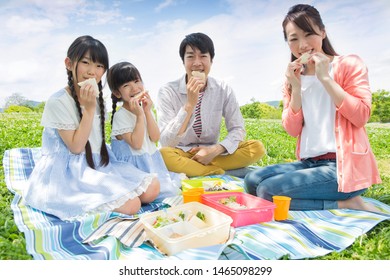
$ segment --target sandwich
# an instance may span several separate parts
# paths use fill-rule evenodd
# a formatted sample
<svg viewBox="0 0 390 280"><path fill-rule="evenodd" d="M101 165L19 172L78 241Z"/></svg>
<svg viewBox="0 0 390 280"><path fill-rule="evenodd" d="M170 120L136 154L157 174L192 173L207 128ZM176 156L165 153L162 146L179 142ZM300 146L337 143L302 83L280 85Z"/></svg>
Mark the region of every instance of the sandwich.
<svg viewBox="0 0 390 280"><path fill-rule="evenodd" d="M204 81L206 80L206 77L204 72L196 71L192 71L192 76L195 77L199 78Z"/></svg>
<svg viewBox="0 0 390 280"><path fill-rule="evenodd" d="M139 93L134 96L132 97L136 99L141 99L143 96L145 92L146 91L143 91Z"/></svg>
<svg viewBox="0 0 390 280"><path fill-rule="evenodd" d="M303 64L307 64L310 57L310 53L306 52L308 53L301 54L303 55L300 57L300 63Z"/></svg>
<svg viewBox="0 0 390 280"><path fill-rule="evenodd" d="M94 90L95 96L98 96L99 92L99 88L95 78L91 78L89 79L88 79L84 81L78 83L79 86L81 87L88 84L92 85L92 86Z"/></svg>

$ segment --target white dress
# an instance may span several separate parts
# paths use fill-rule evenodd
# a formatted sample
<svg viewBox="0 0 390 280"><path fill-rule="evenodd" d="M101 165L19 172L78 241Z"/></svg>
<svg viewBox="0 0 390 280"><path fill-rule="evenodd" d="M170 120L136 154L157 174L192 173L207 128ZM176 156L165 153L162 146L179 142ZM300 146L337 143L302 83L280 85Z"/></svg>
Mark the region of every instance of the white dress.
<svg viewBox="0 0 390 280"><path fill-rule="evenodd" d="M130 163L142 170L149 173L156 173L160 183L160 193L158 197L159 200L170 196L174 196L180 193L179 189L181 185L181 179L183 175L168 171L161 154L157 148L155 143L150 140L147 130L145 129L144 141L141 149L137 150L133 149L125 140L117 140L115 136L134 131L136 120L136 116L125 108L121 107L114 115L112 130L111 148L117 159L118 160Z"/></svg>
<svg viewBox="0 0 390 280"><path fill-rule="evenodd" d="M100 148L102 137L100 123L99 109L97 108L91 134L89 138L91 146L96 169L90 168L87 163L85 153L77 154L71 153L59 135L58 130L76 130L79 125L79 114L75 102L64 88L50 97L45 106L42 117L41 124L44 128L42 136L42 157L37 163L29 179L29 184L24 195L27 204L35 208L58 217L64 220L73 220L88 214L110 211L122 205L127 201L145 192L155 176L137 169L132 165L117 161L111 150L107 147L110 160L107 166L100 166Z"/></svg>

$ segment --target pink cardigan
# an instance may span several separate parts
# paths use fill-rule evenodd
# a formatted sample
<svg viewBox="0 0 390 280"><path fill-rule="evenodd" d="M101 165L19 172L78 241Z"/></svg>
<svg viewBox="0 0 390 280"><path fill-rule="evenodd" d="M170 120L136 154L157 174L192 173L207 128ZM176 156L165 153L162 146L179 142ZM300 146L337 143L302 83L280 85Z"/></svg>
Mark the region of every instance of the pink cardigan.
<svg viewBox="0 0 390 280"><path fill-rule="evenodd" d="M368 80L368 70L360 58L355 55L349 55L345 56L337 56L332 63L334 75L334 80L348 93L340 106L336 108L335 129L337 164L337 172L338 188L339 192L350 192L370 187L373 184L381 183L379 172L375 158L370 146L365 126L370 117L371 105L371 93ZM296 155L299 160L300 148L300 137L304 121L302 110L296 113L292 111L289 105L291 97L288 92L286 83L283 92L283 100L284 106L282 118L283 126L287 133L294 137L298 137L297 142Z"/></svg>

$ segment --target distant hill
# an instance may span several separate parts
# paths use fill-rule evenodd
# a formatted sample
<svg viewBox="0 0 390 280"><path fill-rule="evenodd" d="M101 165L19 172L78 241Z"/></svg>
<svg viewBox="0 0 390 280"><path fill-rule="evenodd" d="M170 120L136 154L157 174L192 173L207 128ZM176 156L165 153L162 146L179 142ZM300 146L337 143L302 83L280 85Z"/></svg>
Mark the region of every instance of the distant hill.
<svg viewBox="0 0 390 280"><path fill-rule="evenodd" d="M270 101L264 102L267 104L274 107L278 108L279 106L280 100L276 100L274 101Z"/></svg>
<svg viewBox="0 0 390 280"><path fill-rule="evenodd" d="M279 108L279 102L280 104L281 100L268 101L262 102L264 101L258 101L253 99L250 101L251 102L241 106L244 106L249 104L258 103L267 104L267 105L277 108Z"/></svg>
<svg viewBox="0 0 390 280"><path fill-rule="evenodd" d="M39 101L27 100L26 103L26 105L31 107L35 107L42 103L43 102Z"/></svg>
<svg viewBox="0 0 390 280"><path fill-rule="evenodd" d="M26 100L22 106L26 106L32 108L34 108L40 105L42 102L40 101ZM0 107L0 113L4 113L5 108Z"/></svg>

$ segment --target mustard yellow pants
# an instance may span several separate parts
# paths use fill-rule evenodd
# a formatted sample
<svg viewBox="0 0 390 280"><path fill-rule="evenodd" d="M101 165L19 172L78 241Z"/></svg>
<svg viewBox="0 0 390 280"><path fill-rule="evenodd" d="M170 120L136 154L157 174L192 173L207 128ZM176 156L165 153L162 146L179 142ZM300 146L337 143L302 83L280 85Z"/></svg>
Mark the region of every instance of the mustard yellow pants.
<svg viewBox="0 0 390 280"><path fill-rule="evenodd" d="M160 150L165 163L169 171L180 173L184 173L189 177L197 176L216 175L224 174L226 170L236 169L246 167L256 162L265 155L265 150L264 146L261 141L254 140L241 141L236 151L232 154L217 156L209 165L204 165L196 161L191 159L195 155L194 153L186 152L178 148L166 147L162 147Z"/></svg>

